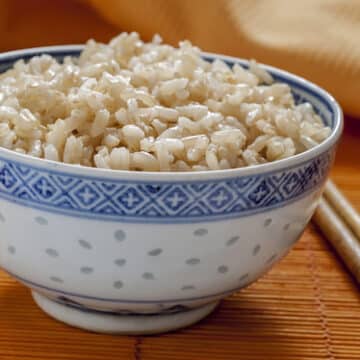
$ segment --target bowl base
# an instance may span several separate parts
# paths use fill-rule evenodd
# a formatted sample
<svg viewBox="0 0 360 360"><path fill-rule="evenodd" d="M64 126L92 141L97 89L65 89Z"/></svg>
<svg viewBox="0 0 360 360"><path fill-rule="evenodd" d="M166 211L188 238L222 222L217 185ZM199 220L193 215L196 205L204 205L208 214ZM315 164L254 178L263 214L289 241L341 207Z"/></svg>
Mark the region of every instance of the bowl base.
<svg viewBox="0 0 360 360"><path fill-rule="evenodd" d="M56 319L69 325L93 332L132 335L140 335L164 333L186 327L199 321L212 312L218 304L218 302L214 302L195 309L171 314L131 315L115 314L103 313L99 311L84 310L59 303L33 290L32 295L35 302L45 313Z"/></svg>

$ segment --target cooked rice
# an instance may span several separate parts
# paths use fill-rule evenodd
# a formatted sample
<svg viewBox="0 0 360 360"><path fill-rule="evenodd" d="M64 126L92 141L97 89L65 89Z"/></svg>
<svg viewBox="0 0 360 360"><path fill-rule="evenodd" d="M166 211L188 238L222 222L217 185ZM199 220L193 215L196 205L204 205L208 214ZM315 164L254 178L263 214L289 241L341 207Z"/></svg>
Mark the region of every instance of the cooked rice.
<svg viewBox="0 0 360 360"><path fill-rule="evenodd" d="M187 41L180 42L178 48L163 44L157 34L149 44L141 41L137 33L123 33L106 45L89 40L79 58L66 57L61 64L49 55L35 56L27 64L23 60L17 61L13 68L0 75L0 146L33 156L61 162L119 170L158 171L196 171L226 169L260 164L293 156L319 144L330 135L330 131L308 103L295 105L289 85L274 82L271 75L252 60L248 71L236 63L231 69L221 59L210 63L202 59L200 50Z"/></svg>

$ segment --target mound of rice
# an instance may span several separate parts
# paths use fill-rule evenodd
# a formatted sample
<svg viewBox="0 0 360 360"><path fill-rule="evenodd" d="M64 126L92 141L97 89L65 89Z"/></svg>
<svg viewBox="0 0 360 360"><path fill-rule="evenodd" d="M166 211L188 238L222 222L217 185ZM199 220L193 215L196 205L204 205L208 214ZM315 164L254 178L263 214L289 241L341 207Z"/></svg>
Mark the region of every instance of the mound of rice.
<svg viewBox="0 0 360 360"><path fill-rule="evenodd" d="M141 41L137 33L122 33L106 45L90 40L79 58L66 57L62 65L49 55L32 58L27 64L20 59L13 68L0 75L0 146L22 153L50 160L93 167L121 170L156 171L196 171L234 168L265 163L293 156L319 144L330 134L330 130L314 112L311 105L306 103L296 106L288 84L274 83L271 75L251 60L249 71L236 64L231 68L219 60L209 63L202 59L200 50L187 41L180 42L178 48L163 44L157 34L149 44Z"/></svg>

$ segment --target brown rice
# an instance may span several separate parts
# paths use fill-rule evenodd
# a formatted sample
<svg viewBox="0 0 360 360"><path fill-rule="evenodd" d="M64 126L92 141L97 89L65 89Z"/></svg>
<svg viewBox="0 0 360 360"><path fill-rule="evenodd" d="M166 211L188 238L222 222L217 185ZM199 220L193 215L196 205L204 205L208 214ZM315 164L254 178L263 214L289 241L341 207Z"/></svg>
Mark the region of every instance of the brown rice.
<svg viewBox="0 0 360 360"><path fill-rule="evenodd" d="M200 50L186 41L180 42L178 49L162 43L157 34L149 44L141 41L137 33L123 33L105 45L89 40L79 58L65 58L62 65L49 55L35 56L26 64L22 59L16 63L13 68L0 75L0 146L22 153L37 157L74 164L120 170L161 171L196 171L226 169L260 164L293 156L319 144L329 135L330 131L308 103L296 105L288 84L274 83L270 74L252 60L248 71L236 63L231 69L221 59L210 63L202 59Z"/></svg>

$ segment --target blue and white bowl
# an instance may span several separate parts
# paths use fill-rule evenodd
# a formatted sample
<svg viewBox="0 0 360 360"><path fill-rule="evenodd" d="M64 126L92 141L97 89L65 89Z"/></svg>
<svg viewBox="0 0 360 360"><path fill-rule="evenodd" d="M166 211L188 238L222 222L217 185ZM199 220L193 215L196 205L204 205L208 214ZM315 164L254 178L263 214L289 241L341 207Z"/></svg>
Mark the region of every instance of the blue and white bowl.
<svg viewBox="0 0 360 360"><path fill-rule="evenodd" d="M318 147L287 159L254 167L194 173L154 173L105 170L75 166L38 159L0 148L0 265L10 274L31 289L36 303L48 314L66 323L94 331L127 333L151 333L162 332L186 326L197 321L210 313L221 299L255 281L285 255L299 238L314 212L334 158L335 147L342 130L342 112L335 100L326 92L310 82L280 70L265 66L275 79L290 84L297 102L309 101L326 124L332 128L331 136ZM27 59L35 55L46 53L61 59L67 55L78 56L81 46L62 46L10 52L0 55L0 70L4 71L19 59ZM246 62L234 58L205 54L206 59L221 58L229 64Z"/></svg>

